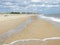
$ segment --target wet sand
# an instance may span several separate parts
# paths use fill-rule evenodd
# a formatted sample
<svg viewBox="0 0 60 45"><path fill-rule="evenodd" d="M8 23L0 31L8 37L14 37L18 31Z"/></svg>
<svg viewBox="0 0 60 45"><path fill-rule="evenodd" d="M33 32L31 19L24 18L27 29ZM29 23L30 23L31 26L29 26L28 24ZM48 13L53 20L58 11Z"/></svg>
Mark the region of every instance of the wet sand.
<svg viewBox="0 0 60 45"><path fill-rule="evenodd" d="M25 28L22 32L14 34L14 35L6 39L4 43L10 43L17 40L24 39L41 39L49 37L60 37L60 29L56 27L50 23L42 19L37 19L39 18L34 17L34 21Z"/></svg>
<svg viewBox="0 0 60 45"><path fill-rule="evenodd" d="M20 15L10 15L10 14L6 16L5 15L7 14L0 14L0 34L2 34L10 30L15 28L19 25L23 23L21 22L25 22L29 17L30 16Z"/></svg>

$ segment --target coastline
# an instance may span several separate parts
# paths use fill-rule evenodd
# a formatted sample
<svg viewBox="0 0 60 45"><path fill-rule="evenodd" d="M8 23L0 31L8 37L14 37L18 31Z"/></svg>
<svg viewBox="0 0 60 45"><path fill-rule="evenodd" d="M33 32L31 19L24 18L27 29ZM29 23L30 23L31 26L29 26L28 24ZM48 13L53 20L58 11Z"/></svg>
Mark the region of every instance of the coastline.
<svg viewBox="0 0 60 45"><path fill-rule="evenodd" d="M13 35L7 39L6 39L4 43L9 43L17 40L24 39L41 39L51 37L60 37L60 29L50 23L45 20L36 18L34 18L35 20L24 29L21 33L17 33ZM14 39L13 40L13 38L14 38Z"/></svg>

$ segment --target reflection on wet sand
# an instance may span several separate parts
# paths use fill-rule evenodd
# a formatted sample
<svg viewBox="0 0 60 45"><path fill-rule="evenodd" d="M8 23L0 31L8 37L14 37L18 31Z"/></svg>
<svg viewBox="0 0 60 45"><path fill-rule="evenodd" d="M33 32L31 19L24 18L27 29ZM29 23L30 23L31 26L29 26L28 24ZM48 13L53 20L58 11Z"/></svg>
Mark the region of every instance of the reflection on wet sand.
<svg viewBox="0 0 60 45"><path fill-rule="evenodd" d="M17 33L7 39L6 39L5 43L13 42L13 41L21 39L40 39L50 37L59 37L60 35L60 29L56 27L50 23L44 20L45 19L40 19L35 16L33 16L34 21L25 28L21 33ZM12 39L13 38L15 39Z"/></svg>

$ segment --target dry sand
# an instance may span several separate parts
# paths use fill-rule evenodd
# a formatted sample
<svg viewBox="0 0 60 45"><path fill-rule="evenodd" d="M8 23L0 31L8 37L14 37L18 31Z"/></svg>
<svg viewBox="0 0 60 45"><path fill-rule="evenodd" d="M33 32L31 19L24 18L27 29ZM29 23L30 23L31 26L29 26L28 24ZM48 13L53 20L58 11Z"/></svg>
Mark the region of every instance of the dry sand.
<svg viewBox="0 0 60 45"><path fill-rule="evenodd" d="M49 37L60 37L60 29L56 27L50 23L42 19L39 19L35 17L33 22L26 27L22 32L14 34L14 35L9 38L6 39L4 43L9 43L17 40L24 39L41 39Z"/></svg>
<svg viewBox="0 0 60 45"><path fill-rule="evenodd" d="M0 14L0 34L1 34L10 30L15 28L19 25L23 23L22 22L26 21L29 17L27 14L27 16L23 15L19 15L15 14L17 15L9 14ZM5 16L6 15L8 16Z"/></svg>

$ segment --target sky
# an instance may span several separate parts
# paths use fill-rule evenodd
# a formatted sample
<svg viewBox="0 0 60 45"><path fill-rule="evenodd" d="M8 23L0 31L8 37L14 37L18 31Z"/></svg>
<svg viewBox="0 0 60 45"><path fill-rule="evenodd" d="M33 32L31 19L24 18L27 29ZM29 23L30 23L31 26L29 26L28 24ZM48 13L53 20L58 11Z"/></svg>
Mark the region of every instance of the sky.
<svg viewBox="0 0 60 45"><path fill-rule="evenodd" d="M45 14L60 14L60 0L0 0L0 12L13 12L11 11L16 12L33 12Z"/></svg>

